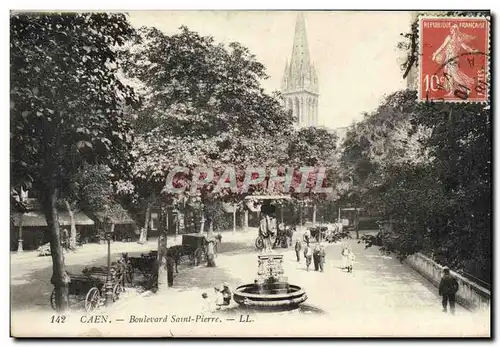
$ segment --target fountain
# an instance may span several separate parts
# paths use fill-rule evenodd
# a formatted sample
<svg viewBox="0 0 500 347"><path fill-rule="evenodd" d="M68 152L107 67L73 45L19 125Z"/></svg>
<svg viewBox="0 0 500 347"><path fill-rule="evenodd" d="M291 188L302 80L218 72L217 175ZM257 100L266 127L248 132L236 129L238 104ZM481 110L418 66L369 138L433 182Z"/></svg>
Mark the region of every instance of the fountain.
<svg viewBox="0 0 500 347"><path fill-rule="evenodd" d="M276 233L277 221L275 214L276 208L270 204L270 200L289 199L289 197L255 196L250 198L264 201L260 208L260 218L259 234L264 243L265 253L258 255L258 278L251 284L242 285L236 288L233 293L233 298L240 306L253 309L290 310L295 309L307 299L306 293L301 287L289 284L284 276L283 263L283 255L277 254L272 254L272 247L271 236Z"/></svg>
<svg viewBox="0 0 500 347"><path fill-rule="evenodd" d="M234 300L241 306L258 309L283 309L290 310L296 308L308 298L305 291L299 286L289 284L284 276L283 263L283 255L274 254L258 255L258 277L253 284L248 284L242 285L236 288L233 293Z"/></svg>

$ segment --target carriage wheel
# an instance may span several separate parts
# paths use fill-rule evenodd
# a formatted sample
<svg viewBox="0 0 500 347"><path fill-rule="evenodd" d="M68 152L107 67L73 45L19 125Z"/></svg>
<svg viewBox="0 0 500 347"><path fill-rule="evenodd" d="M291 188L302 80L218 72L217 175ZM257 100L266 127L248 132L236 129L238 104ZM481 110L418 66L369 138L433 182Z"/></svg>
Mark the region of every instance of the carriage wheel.
<svg viewBox="0 0 500 347"><path fill-rule="evenodd" d="M121 293L125 291L123 286L119 283L116 283L113 288L113 302L117 301L118 300Z"/></svg>
<svg viewBox="0 0 500 347"><path fill-rule="evenodd" d="M255 241L255 245L257 249L262 250L264 247L264 241L262 237L260 236L258 236Z"/></svg>
<svg viewBox="0 0 500 347"><path fill-rule="evenodd" d="M90 312L97 308L99 304L100 300L100 294L98 288L94 287L88 291L88 292L86 296L85 303L85 311Z"/></svg>
<svg viewBox="0 0 500 347"><path fill-rule="evenodd" d="M52 309L55 311L57 307L56 306L56 296L55 289L53 289L53 290L50 297L50 301Z"/></svg>

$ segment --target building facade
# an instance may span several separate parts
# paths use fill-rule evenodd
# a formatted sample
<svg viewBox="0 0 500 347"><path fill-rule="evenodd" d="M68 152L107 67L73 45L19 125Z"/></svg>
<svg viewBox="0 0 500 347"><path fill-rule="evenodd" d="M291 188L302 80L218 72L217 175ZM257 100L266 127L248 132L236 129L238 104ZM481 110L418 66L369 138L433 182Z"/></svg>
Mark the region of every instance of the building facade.
<svg viewBox="0 0 500 347"><path fill-rule="evenodd" d="M289 64L287 61L282 82L282 93L284 101L284 107L292 111L299 127L318 126L318 101L319 97L318 80L316 71L310 57L305 23L305 19L303 13L299 13L297 18L291 59Z"/></svg>

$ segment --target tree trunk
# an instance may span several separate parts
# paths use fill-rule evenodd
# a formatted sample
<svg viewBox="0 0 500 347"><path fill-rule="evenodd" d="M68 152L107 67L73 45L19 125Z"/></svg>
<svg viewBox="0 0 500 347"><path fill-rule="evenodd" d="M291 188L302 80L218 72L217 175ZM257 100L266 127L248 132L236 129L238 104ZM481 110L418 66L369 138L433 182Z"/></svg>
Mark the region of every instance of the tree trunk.
<svg viewBox="0 0 500 347"><path fill-rule="evenodd" d="M53 273L51 278L51 282L54 286L55 290L55 296L56 308L58 312L66 312L69 306L69 301L68 299L70 278L65 269L63 249L61 243L58 212L56 207L58 192L54 187L48 187L46 190L46 197L43 202L44 213L51 236L50 244L53 267Z"/></svg>
<svg viewBox="0 0 500 347"><path fill-rule="evenodd" d="M20 216L18 234L18 245L17 252L23 252L23 217L24 213L21 213Z"/></svg>
<svg viewBox="0 0 500 347"><path fill-rule="evenodd" d="M233 234L236 230L236 206L234 206L233 215Z"/></svg>
<svg viewBox="0 0 500 347"><path fill-rule="evenodd" d="M73 250L76 249L76 240L77 236L76 223L74 217L73 210L72 212L71 206L67 200L64 201L69 215L70 221L70 233L69 248Z"/></svg>
<svg viewBox="0 0 500 347"><path fill-rule="evenodd" d="M147 206L145 216L144 228L141 231L140 237L139 239L139 243L144 244L142 243L146 243L147 239L147 235L150 221L151 213L151 203L149 202L148 201Z"/></svg>
<svg viewBox="0 0 500 347"><path fill-rule="evenodd" d="M168 288L168 276L166 264L167 258L167 251L168 247L167 242L167 236L168 224L169 212L167 208L164 212L163 209L160 214L159 232L158 249L158 290L163 291Z"/></svg>
<svg viewBox="0 0 500 347"><path fill-rule="evenodd" d="M300 202L299 207L300 223L301 228L303 225L303 209L302 202Z"/></svg>
<svg viewBox="0 0 500 347"><path fill-rule="evenodd" d="M312 226L315 227L316 225L316 219L317 207L315 203L314 202L313 207L312 222Z"/></svg>
<svg viewBox="0 0 500 347"><path fill-rule="evenodd" d="M248 209L247 211L245 208L244 215L244 220L243 227L246 232L248 230L249 214Z"/></svg>
<svg viewBox="0 0 500 347"><path fill-rule="evenodd" d="M359 212L360 211L356 210L356 220L355 224L356 232L356 238L359 239Z"/></svg>
<svg viewBox="0 0 500 347"><path fill-rule="evenodd" d="M202 212L201 221L200 225L200 229L199 233L202 234L204 232L204 228L206 219L205 218L205 214L203 210Z"/></svg>

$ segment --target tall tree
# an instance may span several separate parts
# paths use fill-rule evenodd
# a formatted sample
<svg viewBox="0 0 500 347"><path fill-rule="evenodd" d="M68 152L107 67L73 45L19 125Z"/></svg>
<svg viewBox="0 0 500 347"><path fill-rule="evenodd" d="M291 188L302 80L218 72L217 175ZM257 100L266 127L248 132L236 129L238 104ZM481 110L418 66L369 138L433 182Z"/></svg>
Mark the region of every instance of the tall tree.
<svg viewBox="0 0 500 347"><path fill-rule="evenodd" d="M70 280L65 270L63 253L61 249L56 199L65 199L71 192L72 178L85 162L96 164L104 163L112 169L117 178L128 171L129 153L133 132L123 110L136 101L131 87L123 84L117 76L118 64L115 50L134 34L124 14L114 13L67 13L63 14L19 13L11 16L10 24L11 52L11 160L12 176L22 184L29 182L38 193L51 235L51 247L53 263L53 275L51 281L55 288L57 310L64 311L68 306L68 284Z"/></svg>
<svg viewBox="0 0 500 347"><path fill-rule="evenodd" d="M310 201L313 207L312 218L313 224L316 224L317 207L325 202L337 199L339 194L338 187L339 180L338 161L337 135L323 128L310 127L300 129L294 133L289 142L288 151L289 161L295 168L306 167L310 167L314 168L313 172L300 174L296 171L294 179L293 190L292 195L301 206L306 201ZM306 189L302 192L297 192L302 176L308 174ZM320 193L316 188L332 188L332 193ZM323 181L320 187L316 187L319 177L320 171L322 169Z"/></svg>
<svg viewBox="0 0 500 347"><path fill-rule="evenodd" d="M227 167L233 167L241 172L249 166L262 166L286 159L286 147L280 139L284 139L292 130L293 117L284 110L277 95L266 95L260 84L262 79L267 77L264 68L246 48L237 43L232 43L227 46L216 44L211 37L204 37L183 27L178 34L169 36L154 28L143 28L129 53L126 75L142 86L145 97L144 106L137 121L138 135L134 151L137 160L134 169L134 186L142 199L157 199L165 193L163 189L169 173L177 166L188 168L190 172L176 176L177 184L193 181L194 167L208 167L215 171L213 179L192 193L188 187L183 194L170 194L174 200L185 199L192 203L202 203L211 231L213 206L216 201L238 200L242 197L226 187L216 192L216 183ZM237 178L241 182L242 176L238 173Z"/></svg>

